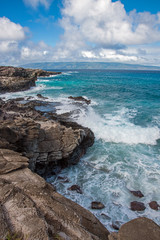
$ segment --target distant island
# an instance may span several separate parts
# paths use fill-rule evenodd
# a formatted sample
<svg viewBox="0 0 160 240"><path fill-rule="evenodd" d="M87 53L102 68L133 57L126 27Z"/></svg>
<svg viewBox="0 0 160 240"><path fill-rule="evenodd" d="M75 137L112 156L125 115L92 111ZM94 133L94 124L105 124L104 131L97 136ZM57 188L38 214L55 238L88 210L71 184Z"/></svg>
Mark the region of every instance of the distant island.
<svg viewBox="0 0 160 240"><path fill-rule="evenodd" d="M21 65L21 67L30 68L47 69L46 70L52 69L59 70L59 69L64 70L72 70L74 69L79 70L86 69L109 70L151 70L151 71L155 70L160 71L160 67L156 66L147 66L136 64L128 64L112 62L41 62L39 63L33 63L25 64Z"/></svg>

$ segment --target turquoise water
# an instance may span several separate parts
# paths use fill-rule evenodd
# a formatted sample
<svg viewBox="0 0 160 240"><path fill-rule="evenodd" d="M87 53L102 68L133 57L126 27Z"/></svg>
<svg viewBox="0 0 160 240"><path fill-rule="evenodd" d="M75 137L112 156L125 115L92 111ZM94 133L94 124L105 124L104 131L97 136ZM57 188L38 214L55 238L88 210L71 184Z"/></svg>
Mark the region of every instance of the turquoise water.
<svg viewBox="0 0 160 240"><path fill-rule="evenodd" d="M113 230L111 226L112 222L118 221L123 223L139 216L146 216L160 224L160 211L155 211L149 208L148 203L154 200L160 202L160 116L160 72L128 71L118 71L85 70L81 71L64 72L63 74L48 78L42 78L37 81L37 86L24 94L35 96L38 92L47 97L52 101L61 102L56 108L58 113L68 112L72 111L72 118L79 123L92 129L95 135L95 144L88 150L86 155L81 160L78 165L67 168L62 171L60 175L69 179L68 183L63 182L54 177L48 180L55 184L59 192L93 212L99 219L109 230ZM130 210L130 202L135 200L143 202L146 207L146 211L137 213ZM91 105L80 104L68 99L69 95L76 96L83 96L92 100ZM101 210L91 210L90 205L92 201L101 201L106 207ZM82 188L83 195L67 190L72 184L77 184ZM139 199L133 196L129 190L140 190L144 194L144 198ZM13 97L18 94L12 94ZM21 95L25 93L17 93Z"/></svg>

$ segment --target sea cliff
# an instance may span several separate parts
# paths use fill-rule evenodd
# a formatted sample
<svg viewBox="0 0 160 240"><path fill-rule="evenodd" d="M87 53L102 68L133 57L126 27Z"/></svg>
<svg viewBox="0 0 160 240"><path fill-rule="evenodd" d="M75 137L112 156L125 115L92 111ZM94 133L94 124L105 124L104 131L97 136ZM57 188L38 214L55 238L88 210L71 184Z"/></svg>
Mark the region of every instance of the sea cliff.
<svg viewBox="0 0 160 240"><path fill-rule="evenodd" d="M120 229L118 233L109 233L107 229L102 225L96 217L87 210L61 195L57 193L55 187L47 183L44 178L49 175L58 174L60 169L72 164L76 164L85 153L88 147L92 146L94 142L94 135L91 130L70 121L67 116L60 116L53 112L45 114L37 110L35 106L43 106L47 105L47 101L43 102L43 96L39 96L39 100L33 101L21 99L17 99L5 101L0 100L0 201L0 238L5 239L8 234L16 234L22 238L19 239L40 240L62 239L71 240L87 240L91 239L98 240L134 240L138 239L142 240L151 239L157 240L160 239L160 227L150 220L146 218L139 218L123 225ZM55 72L47 72L42 70L38 70L8 67L0 67L0 93L25 90L35 85L38 76L46 76L56 74Z"/></svg>

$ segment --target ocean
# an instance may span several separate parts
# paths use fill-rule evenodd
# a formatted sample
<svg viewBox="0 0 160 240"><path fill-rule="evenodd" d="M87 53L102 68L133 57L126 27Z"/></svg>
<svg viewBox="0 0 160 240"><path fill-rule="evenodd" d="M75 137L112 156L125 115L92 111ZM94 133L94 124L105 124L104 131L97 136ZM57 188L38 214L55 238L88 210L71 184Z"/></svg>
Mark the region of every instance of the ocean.
<svg viewBox="0 0 160 240"><path fill-rule="evenodd" d="M60 176L69 179L65 182L54 176L47 180L57 186L57 191L66 197L76 202L91 211L109 230L113 231L112 223L119 225L137 217L144 216L153 219L156 223L160 224L160 211L156 211L150 208L148 204L152 201L158 201L160 205L160 72L152 71L126 71L118 70L114 71L104 70L84 70L72 71L64 71L61 75L51 76L47 78L41 78L37 81L36 86L30 90L19 93L13 93L12 97L23 96L32 96L36 98L37 92L48 98L52 102L56 102L56 111L60 114L67 112L72 112L72 119L82 125L90 128L95 133L95 143L87 152L77 165L68 167L61 172ZM146 207L145 211L141 212L133 212L130 208L130 202L139 201L144 203ZM68 99L69 96L82 96L92 101L90 105L85 104ZM95 210L91 209L91 201L101 201L106 207L101 210ZM83 194L67 190L73 184L79 185L83 192ZM140 190L145 196L140 199L132 195L129 190ZM11 97L9 94L6 94L2 97Z"/></svg>

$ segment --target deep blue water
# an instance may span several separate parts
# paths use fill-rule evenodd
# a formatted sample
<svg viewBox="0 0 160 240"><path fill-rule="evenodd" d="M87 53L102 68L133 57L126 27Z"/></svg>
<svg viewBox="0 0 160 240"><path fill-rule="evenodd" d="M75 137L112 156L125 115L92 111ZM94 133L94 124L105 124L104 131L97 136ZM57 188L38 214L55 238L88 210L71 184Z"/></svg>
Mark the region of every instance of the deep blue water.
<svg viewBox="0 0 160 240"><path fill-rule="evenodd" d="M113 230L111 227L112 222L117 221L123 223L138 216L147 216L160 224L160 211L157 212L149 208L148 203L154 200L160 202L160 116L160 72L134 71L113 71L91 70L84 70L80 71L64 72L63 74L48 78L42 78L37 81L37 87L25 92L25 94L35 96L38 92L47 97L52 101L61 102L56 108L58 113L73 111L72 118L79 123L92 129L95 135L95 144L88 150L86 155L81 160L78 165L67 168L62 171L60 175L69 179L70 183L64 183L54 177L48 180L55 183L59 192L90 210L106 225L109 230ZM130 210L130 202L135 200L145 203L146 211L137 213ZM80 104L68 99L69 95L76 96L83 96L92 100L91 105ZM102 202L106 207L101 210L91 210L90 205L93 200ZM82 188L83 195L67 190L72 184L77 184ZM144 195L143 199L138 199L131 194L129 190L141 190ZM13 94L12 97L16 96L18 94Z"/></svg>

